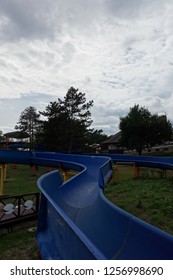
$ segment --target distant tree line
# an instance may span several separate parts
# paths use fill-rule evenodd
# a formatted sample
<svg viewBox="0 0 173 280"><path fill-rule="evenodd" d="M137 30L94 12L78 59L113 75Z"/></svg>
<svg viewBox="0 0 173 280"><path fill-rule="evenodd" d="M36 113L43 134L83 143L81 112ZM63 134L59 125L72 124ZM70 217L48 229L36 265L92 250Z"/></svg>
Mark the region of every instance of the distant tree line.
<svg viewBox="0 0 173 280"><path fill-rule="evenodd" d="M136 149L136 150L140 156L144 148L149 148L155 145L160 144L164 144L165 142L173 140L173 131L171 122L167 119L166 115L151 114L151 113L147 108L143 107L139 107L139 105L136 105L130 109L129 113L125 117L121 117L119 127L121 131L121 141L122 145L128 149Z"/></svg>
<svg viewBox="0 0 173 280"><path fill-rule="evenodd" d="M102 130L91 129L92 120L91 117L91 109L93 105L93 100L87 102L85 93L79 92L79 90L71 87L67 92L63 99L58 98L57 101L51 102L46 106L44 111L37 112L36 108L31 106L26 108L20 115L18 123L15 128L22 132L27 132L29 136L31 150L36 144L40 144L45 150L54 151L63 151L67 152L80 151L86 151L90 145L97 143L97 144L101 143L108 138L103 132ZM157 144L163 144L167 141L173 140L173 131L171 122L167 119L166 115L159 116L158 114L152 114L147 108L134 105L125 117L120 117L119 127L121 132L121 146L127 149L135 149L141 156L143 149L152 147Z"/></svg>
<svg viewBox="0 0 173 280"><path fill-rule="evenodd" d="M107 137L102 130L95 130L90 128L92 123L91 114L91 109L93 105L93 100L87 102L86 100L85 93L79 92L79 90L71 87L66 94L63 99L58 98L58 101L51 102L47 105L44 111L37 113L36 108L31 106L26 108L21 114L18 123L15 128L21 131L29 133L30 143L30 147L33 148L33 146L37 144L41 145L45 149L51 151L62 151L69 152L85 150L94 142L99 143L107 139Z"/></svg>

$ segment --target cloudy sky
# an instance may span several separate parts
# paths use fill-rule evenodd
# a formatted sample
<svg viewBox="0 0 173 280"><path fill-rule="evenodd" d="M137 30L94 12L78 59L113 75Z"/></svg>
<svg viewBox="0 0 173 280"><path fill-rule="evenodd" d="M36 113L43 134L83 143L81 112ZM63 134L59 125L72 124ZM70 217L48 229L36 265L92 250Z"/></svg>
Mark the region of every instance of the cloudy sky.
<svg viewBox="0 0 173 280"><path fill-rule="evenodd" d="M48 103L64 97L68 89L72 86L85 93L88 101L92 99L95 103L92 110L93 128L102 129L108 135L117 133L119 124L119 118L126 115L135 104L146 107L153 113L166 113L169 120L173 123L173 84L173 0L33 0L0 0L0 130L4 132L13 131L21 113L27 106L34 106L39 110L44 110Z"/></svg>

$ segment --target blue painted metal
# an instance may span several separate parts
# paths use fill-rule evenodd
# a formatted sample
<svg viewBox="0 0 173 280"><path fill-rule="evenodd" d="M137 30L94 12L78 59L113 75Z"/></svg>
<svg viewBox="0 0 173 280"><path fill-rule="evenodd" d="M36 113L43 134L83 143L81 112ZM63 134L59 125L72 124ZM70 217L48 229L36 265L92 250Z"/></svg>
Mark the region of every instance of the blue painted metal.
<svg viewBox="0 0 173 280"><path fill-rule="evenodd" d="M111 177L112 173L112 168L111 161L120 162L134 162L139 166L146 166L165 169L173 169L173 158L145 157L118 155L85 156L35 152L21 152L0 150L0 162L6 163L10 162L17 163L58 167L77 170L79 173L71 179L66 182L63 181L58 171L51 172L40 177L38 181L38 186L41 191L41 202L39 214L37 237L38 245L41 255L43 259L173 259L173 236L157 228L146 223L117 207L108 201L104 195L104 188Z"/></svg>

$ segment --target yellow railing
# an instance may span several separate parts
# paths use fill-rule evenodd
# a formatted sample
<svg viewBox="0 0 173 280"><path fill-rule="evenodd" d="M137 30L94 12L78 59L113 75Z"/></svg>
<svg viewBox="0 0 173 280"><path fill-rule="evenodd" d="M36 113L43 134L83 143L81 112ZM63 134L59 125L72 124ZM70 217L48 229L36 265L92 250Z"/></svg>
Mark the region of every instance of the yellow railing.
<svg viewBox="0 0 173 280"><path fill-rule="evenodd" d="M7 165L5 164L0 164L0 195L3 195L4 193L4 181L6 181L7 169Z"/></svg>

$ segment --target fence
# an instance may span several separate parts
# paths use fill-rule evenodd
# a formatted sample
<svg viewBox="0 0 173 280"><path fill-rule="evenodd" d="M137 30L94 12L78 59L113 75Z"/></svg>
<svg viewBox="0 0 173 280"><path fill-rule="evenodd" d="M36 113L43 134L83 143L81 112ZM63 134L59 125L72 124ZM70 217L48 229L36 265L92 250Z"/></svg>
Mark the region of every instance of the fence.
<svg viewBox="0 0 173 280"><path fill-rule="evenodd" d="M39 201L40 193L36 192L38 193L31 193L22 195L12 196L4 196L0 197L0 228L4 227L8 227L12 226L21 221L24 221L28 219L36 218L38 214L39 206Z"/></svg>

